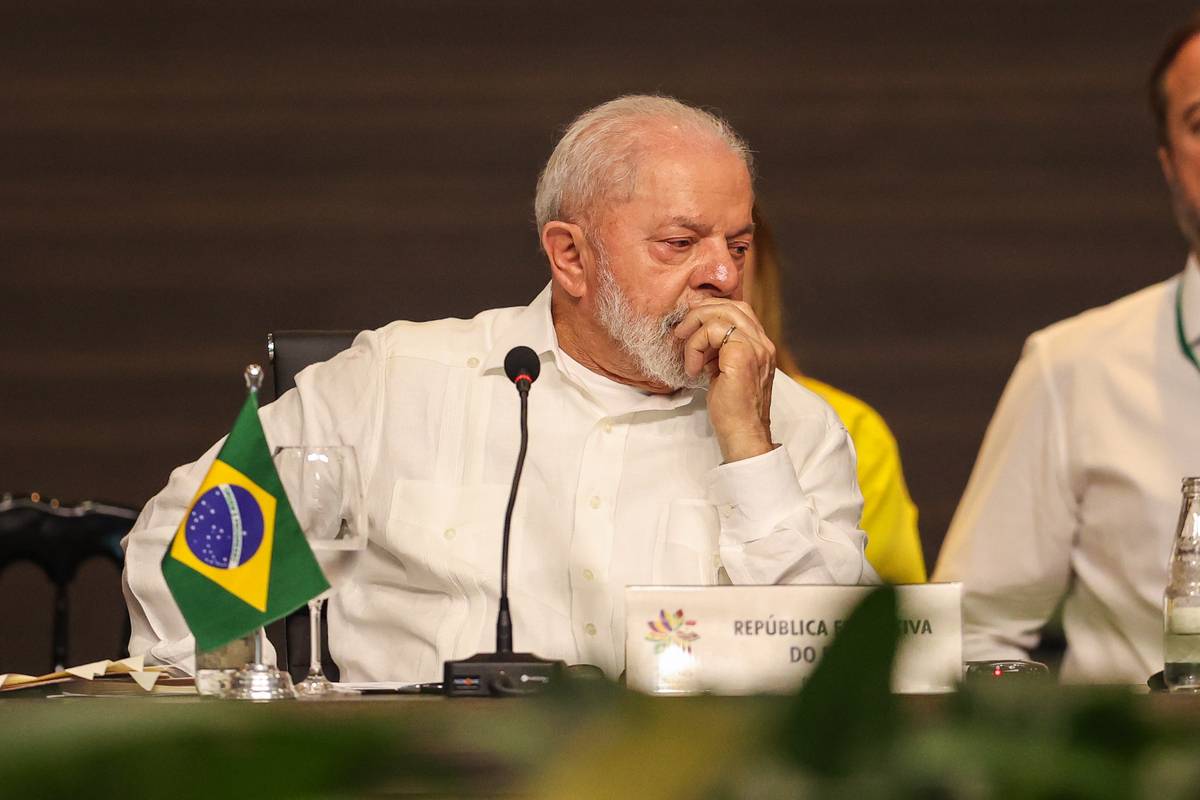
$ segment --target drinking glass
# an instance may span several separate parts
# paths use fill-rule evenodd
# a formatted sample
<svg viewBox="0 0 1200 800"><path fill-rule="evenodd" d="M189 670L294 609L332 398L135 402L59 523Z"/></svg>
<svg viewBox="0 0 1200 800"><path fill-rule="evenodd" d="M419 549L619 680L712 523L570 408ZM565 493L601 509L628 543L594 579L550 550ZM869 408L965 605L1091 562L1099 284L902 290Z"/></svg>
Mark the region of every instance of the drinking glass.
<svg viewBox="0 0 1200 800"><path fill-rule="evenodd" d="M274 457L276 468L300 526L331 588L309 602L310 632L310 665L307 677L294 687L300 696L323 696L336 690L324 674L321 661L322 605L350 576L357 556L365 547L367 537L361 520L362 492L354 449L349 446L288 446L277 448Z"/></svg>

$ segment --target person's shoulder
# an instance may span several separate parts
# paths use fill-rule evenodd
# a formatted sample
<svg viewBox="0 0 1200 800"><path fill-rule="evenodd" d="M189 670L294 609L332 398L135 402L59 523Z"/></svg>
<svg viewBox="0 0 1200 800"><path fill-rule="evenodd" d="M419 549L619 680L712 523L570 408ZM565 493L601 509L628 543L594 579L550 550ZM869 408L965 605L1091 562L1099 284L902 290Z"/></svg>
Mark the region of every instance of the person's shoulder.
<svg viewBox="0 0 1200 800"><path fill-rule="evenodd" d="M1153 346L1154 335L1164 320L1169 320L1177 277L1150 286L1101 306L1093 308L1057 322L1032 334L1027 341L1027 347L1040 350L1053 361L1075 362L1088 359L1109 360L1122 353L1141 352Z"/></svg>
<svg viewBox="0 0 1200 800"><path fill-rule="evenodd" d="M355 343L356 347L364 338L384 359L413 358L455 365L465 358L473 357L483 360L497 332L528 307L514 307L487 309L470 318L445 318L427 321L396 320L376 330L363 332Z"/></svg>

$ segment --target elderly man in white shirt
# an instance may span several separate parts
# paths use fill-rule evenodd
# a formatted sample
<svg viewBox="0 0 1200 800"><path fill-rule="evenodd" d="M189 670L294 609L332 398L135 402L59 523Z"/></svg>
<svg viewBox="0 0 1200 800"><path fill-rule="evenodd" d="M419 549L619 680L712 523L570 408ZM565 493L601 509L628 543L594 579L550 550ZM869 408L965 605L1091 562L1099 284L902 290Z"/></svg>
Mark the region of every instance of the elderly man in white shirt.
<svg viewBox="0 0 1200 800"><path fill-rule="evenodd" d="M1177 219L1193 253L1181 275L1031 335L993 418L965 494L953 520L933 580L964 582L964 654L967 659L1027 658L1043 625L1061 602L1067 645L1061 676L1066 682L1141 683L1163 667L1162 600L1173 536L1179 512L1181 477L1200 475L1200 365L1195 356L1200 333L1200 183L1200 18L1198 14L1170 40L1152 74L1151 99L1160 130L1159 160L1174 199Z"/></svg>
<svg viewBox="0 0 1200 800"><path fill-rule="evenodd" d="M614 677L624 668L623 588L629 584L854 583L877 580L864 558L865 535L857 528L861 505L849 436L830 407L774 370L774 349L740 292L744 259L753 242L751 158L747 146L721 118L666 98L633 95L605 103L580 116L563 135L540 178L534 207L552 281L529 306L486 311L471 319L397 323L361 334L349 350L298 375L296 388L260 412L269 444L352 444L363 472L369 544L355 575L330 601L330 650L347 680L431 681L441 676L442 662L493 649L502 515L518 447L518 395L502 370L505 353L518 344L536 351L543 367L530 396L530 445L513 521L509 579L516 646L546 657L597 665ZM167 488L149 503L126 542L125 590L132 621L131 652L187 665L193 642L164 585L158 562L218 447L198 461L175 471Z"/></svg>

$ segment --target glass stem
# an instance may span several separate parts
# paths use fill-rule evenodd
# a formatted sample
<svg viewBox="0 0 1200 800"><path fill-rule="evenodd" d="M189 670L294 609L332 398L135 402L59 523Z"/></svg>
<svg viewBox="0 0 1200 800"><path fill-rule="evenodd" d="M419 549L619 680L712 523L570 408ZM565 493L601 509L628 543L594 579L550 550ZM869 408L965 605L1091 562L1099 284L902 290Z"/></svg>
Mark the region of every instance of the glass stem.
<svg viewBox="0 0 1200 800"><path fill-rule="evenodd" d="M321 640L322 620L321 622L323 598L309 600L310 642L310 668L308 674L310 678L325 679L321 660Z"/></svg>

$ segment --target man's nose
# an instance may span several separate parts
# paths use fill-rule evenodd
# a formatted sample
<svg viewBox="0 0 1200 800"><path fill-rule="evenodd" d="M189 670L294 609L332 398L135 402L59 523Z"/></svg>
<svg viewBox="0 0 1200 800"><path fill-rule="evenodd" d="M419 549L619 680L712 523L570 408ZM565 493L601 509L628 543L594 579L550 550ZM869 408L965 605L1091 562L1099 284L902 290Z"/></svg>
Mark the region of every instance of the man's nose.
<svg viewBox="0 0 1200 800"><path fill-rule="evenodd" d="M732 296L739 284L740 275L732 256L722 241L719 247L706 247L701 254L700 262L693 271L692 288L698 291L721 297Z"/></svg>

